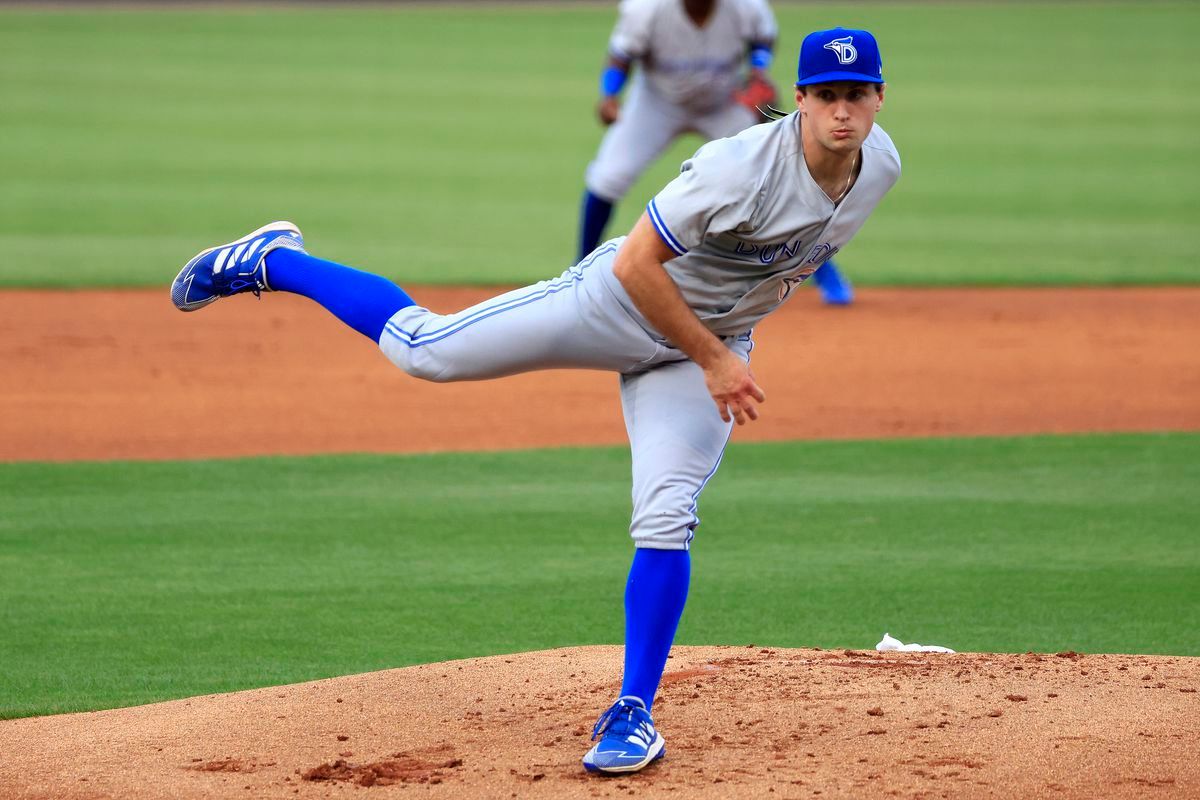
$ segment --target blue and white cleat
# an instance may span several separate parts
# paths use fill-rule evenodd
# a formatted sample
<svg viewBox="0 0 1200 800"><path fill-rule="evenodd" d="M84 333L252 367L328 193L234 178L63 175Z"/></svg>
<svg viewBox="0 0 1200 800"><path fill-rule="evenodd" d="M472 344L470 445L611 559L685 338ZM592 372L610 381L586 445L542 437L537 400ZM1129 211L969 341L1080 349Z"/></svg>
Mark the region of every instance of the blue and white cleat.
<svg viewBox="0 0 1200 800"><path fill-rule="evenodd" d="M273 249L285 248L304 252L302 235L295 223L279 221L264 226L230 243L204 250L188 261L175 278L171 288L171 300L180 311L194 311L221 298L248 291L258 295L263 291L271 291L267 280L265 256Z"/></svg>
<svg viewBox="0 0 1200 800"><path fill-rule="evenodd" d="M825 303L831 305L850 305L853 301L853 290L849 280L842 275L831 259L821 265L815 273L814 278L820 289Z"/></svg>
<svg viewBox="0 0 1200 800"><path fill-rule="evenodd" d="M650 714L639 697L626 696L618 699L615 704L602 714L594 728L592 739L601 738L583 758L583 766L590 772L616 775L637 772L665 755L665 741L655 728Z"/></svg>

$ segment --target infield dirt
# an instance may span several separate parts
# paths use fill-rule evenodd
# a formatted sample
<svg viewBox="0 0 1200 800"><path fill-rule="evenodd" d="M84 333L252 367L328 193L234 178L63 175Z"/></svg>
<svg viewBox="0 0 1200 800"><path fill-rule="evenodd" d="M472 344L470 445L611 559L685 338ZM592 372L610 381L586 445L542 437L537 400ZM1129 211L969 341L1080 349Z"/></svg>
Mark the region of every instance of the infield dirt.
<svg viewBox="0 0 1200 800"><path fill-rule="evenodd" d="M581 371L542 372L488 382L435 385L411 379L389 364L379 350L308 301L289 295L237 298L186 316L175 310L163 290L130 292L0 291L0 460L152 459L336 452L399 452L615 444L626 442L614 375ZM852 308L823 307L813 291L794 299L758 329L752 367L768 396L761 420L734 433L737 441L826 438L1110 431L1200 430L1200 288L921 290L865 290ZM416 289L413 296L436 311L456 310L494 295L494 289Z"/></svg>
<svg viewBox="0 0 1200 800"><path fill-rule="evenodd" d="M640 796L669 797L1200 797L1200 658L1103 655L891 654L750 648L676 648L655 713L668 742L668 758L634 778L601 780L586 776L579 765L592 721L617 691L620 648L592 647L445 663L119 710L0 722L0 798L164 798L422 796L458 798ZM305 301L285 296L230 301L185 318L169 306L165 292L0 292L0 460L147 459L363 451L471 450L624 442L614 378L600 373L551 371L479 385L420 384L389 366L379 352ZM798 298L760 328L753 366L768 395L762 420L734 434L741 440L1106 431L1200 430L1200 289L870 290L850 309L820 307L814 295ZM451 311L489 296L491 290L417 290L413 293L432 308Z"/></svg>

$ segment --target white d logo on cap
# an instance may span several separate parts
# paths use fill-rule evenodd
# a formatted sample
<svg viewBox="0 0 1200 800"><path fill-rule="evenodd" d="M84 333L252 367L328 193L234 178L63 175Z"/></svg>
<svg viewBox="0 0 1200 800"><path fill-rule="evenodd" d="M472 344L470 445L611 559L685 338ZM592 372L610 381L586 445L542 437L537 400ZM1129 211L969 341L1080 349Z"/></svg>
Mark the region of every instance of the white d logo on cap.
<svg viewBox="0 0 1200 800"><path fill-rule="evenodd" d="M856 49L852 44L852 36L848 36L842 38L836 39L824 45L824 49L828 49L836 53L840 63L844 65L850 64L855 62L858 54Z"/></svg>

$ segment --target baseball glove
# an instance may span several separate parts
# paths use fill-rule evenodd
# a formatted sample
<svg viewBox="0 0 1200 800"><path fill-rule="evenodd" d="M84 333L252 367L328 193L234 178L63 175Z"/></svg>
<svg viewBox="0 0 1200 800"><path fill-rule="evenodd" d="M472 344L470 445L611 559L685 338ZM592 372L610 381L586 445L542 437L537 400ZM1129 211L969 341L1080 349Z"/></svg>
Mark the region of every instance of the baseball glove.
<svg viewBox="0 0 1200 800"><path fill-rule="evenodd" d="M769 78L761 72L755 71L749 77L744 87L735 94L735 101L751 110L757 117L757 122L763 122L770 121L775 118L768 114L767 108L774 105L777 99L777 92L776 88Z"/></svg>

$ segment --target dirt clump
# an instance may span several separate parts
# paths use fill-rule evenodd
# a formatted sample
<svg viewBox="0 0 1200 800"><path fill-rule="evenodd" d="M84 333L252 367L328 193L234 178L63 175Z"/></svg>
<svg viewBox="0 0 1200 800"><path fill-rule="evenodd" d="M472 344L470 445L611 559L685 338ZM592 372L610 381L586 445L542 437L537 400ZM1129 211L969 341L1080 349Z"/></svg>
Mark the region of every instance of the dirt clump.
<svg viewBox="0 0 1200 800"><path fill-rule="evenodd" d="M341 759L302 771L301 776L304 781L338 781L355 783L360 786L389 785L396 783L419 783L438 784L444 781L448 770L455 770L463 765L462 758L452 758L436 762L410 753L396 752L388 759L370 763L355 765Z"/></svg>

